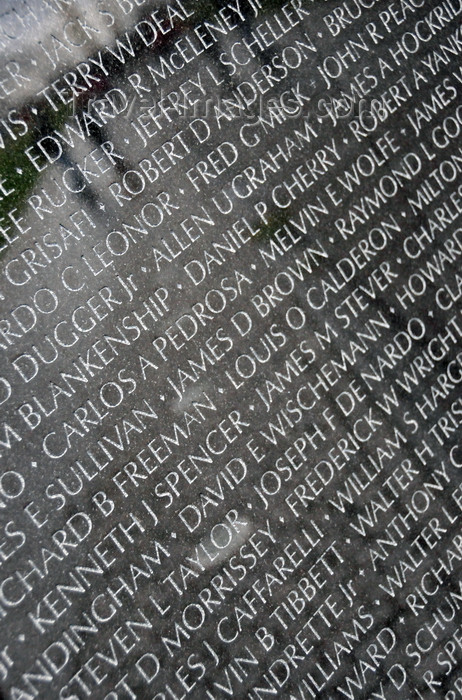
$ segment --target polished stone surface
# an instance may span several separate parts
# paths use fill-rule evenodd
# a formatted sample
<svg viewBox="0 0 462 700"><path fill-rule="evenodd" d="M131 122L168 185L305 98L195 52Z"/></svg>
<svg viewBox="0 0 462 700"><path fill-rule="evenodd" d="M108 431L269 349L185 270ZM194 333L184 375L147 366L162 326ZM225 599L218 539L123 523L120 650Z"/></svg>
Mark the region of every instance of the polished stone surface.
<svg viewBox="0 0 462 700"><path fill-rule="evenodd" d="M458 698L461 694L460 472L461 358L461 92L459 0L305 1L176 2L44 0L2 3L0 15L0 110L1 350L0 613L1 619L0 684L5 698L150 698L154 700L259 698Z"/></svg>

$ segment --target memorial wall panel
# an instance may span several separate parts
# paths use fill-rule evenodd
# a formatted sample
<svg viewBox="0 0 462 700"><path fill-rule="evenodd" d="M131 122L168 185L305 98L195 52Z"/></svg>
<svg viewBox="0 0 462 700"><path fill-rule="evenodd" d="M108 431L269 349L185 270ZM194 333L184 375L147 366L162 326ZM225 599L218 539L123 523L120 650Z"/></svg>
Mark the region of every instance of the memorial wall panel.
<svg viewBox="0 0 462 700"><path fill-rule="evenodd" d="M228 699L345 700L455 700L462 697L461 469L462 295L461 0L159 0L2 0L0 7L0 349L3 357L0 372L0 695L11 700L224 700Z"/></svg>

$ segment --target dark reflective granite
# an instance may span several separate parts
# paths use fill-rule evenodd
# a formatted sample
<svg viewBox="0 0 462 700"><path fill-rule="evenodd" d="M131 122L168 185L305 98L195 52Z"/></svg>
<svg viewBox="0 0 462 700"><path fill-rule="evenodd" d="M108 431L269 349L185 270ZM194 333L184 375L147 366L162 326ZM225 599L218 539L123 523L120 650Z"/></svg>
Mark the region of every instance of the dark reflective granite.
<svg viewBox="0 0 462 700"><path fill-rule="evenodd" d="M0 222L2 267L0 339L1 350L0 613L4 632L0 654L0 683L4 698L139 698L166 699L457 698L462 694L460 487L461 278L460 17L460 0L332 1L161 2L46 0L2 3L0 15Z"/></svg>

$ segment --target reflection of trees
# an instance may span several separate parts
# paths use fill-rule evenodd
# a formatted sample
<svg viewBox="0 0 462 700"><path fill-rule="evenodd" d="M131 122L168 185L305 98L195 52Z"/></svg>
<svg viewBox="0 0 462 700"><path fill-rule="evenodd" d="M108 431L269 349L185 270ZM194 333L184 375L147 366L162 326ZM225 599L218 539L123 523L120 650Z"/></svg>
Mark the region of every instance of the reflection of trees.
<svg viewBox="0 0 462 700"><path fill-rule="evenodd" d="M0 170L14 189L14 193L0 203L0 217L11 208L20 208L39 179L40 174L25 155L24 150L35 143L39 138L62 129L68 119L73 117L81 108L88 108L92 101L99 98L111 87L123 82L124 76L152 53L161 54L168 52L173 43L186 31L201 22L211 21L223 5L216 0L209 2L201 0L194 4L194 14L184 26L178 25L166 35L160 33L153 45L146 46L135 32L129 32L136 47L136 58L128 56L124 65L113 60L111 67L110 83L105 76L101 76L100 82L80 95L76 95L69 104L61 104L57 111L53 110L45 98L28 103L28 107L34 107L36 115L31 125L30 114L24 110L24 117L29 123L29 130L25 135L12 142L6 150L0 152ZM217 40L207 49L206 54L230 86L232 83L225 67L218 59L222 49ZM69 6L60 9L66 14L56 14L56 25L80 16L77 8ZM100 129L91 124L90 135L96 145L100 145L106 137L106 126ZM281 0L265 0L261 3L262 13L276 10L283 4ZM149 10L142 6L137 8L133 22L150 19ZM89 44L86 60L97 55L100 48L95 39ZM265 51L260 58L260 62L272 55L272 51ZM63 143L63 159L72 157L65 153L68 147ZM58 76L49 75L44 82L49 83ZM113 43L115 44L117 32L115 27L113 33ZM84 12L86 8L82 7L81 19L85 21ZM43 73L48 70L43 61ZM247 24L241 28L246 33Z"/></svg>
<svg viewBox="0 0 462 700"><path fill-rule="evenodd" d="M32 145L40 138L49 134L54 130L59 130L66 121L69 111L69 105L62 105L59 111L55 111L43 100L36 104L37 116L33 128L29 128L26 134L11 142L5 150L0 151L0 172L7 181L9 188L15 189L12 193L0 201L0 217L6 216L8 211L13 208L21 208L38 181L40 174L26 155L25 150Z"/></svg>

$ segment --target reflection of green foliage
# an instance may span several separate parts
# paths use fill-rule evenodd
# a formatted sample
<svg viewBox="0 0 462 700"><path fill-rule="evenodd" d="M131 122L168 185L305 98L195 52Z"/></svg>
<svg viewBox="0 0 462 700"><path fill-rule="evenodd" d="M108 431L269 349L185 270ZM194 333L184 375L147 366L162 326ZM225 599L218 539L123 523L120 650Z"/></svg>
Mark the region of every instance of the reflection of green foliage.
<svg viewBox="0 0 462 700"><path fill-rule="evenodd" d="M25 154L24 150L33 144L33 138L30 130L26 135L15 141L0 153L0 170L1 178L5 180L5 189L9 190L14 189L14 191L0 202L0 217L5 217L10 209L19 208L32 188L38 175L39 174ZM17 169L23 172L18 172Z"/></svg>
<svg viewBox="0 0 462 700"><path fill-rule="evenodd" d="M262 243L269 242L290 218L290 214L288 209L281 210L281 209L271 211L267 216L267 224L260 224L260 230L254 238L257 242Z"/></svg>
<svg viewBox="0 0 462 700"><path fill-rule="evenodd" d="M210 20L211 21L214 15L223 7L223 3L217 0L195 0L193 7L194 11L194 22L198 21L202 22ZM263 13L278 10L287 0L260 0L262 7L258 9Z"/></svg>
<svg viewBox="0 0 462 700"><path fill-rule="evenodd" d="M0 201L0 219L7 216L8 212L14 209L20 211L28 196L34 188L40 174L26 155L24 151L35 143L38 139L32 127L27 133L11 143L0 153L0 177L5 181L4 186L6 190L15 190ZM41 119L46 129L46 134L61 129L69 115L71 105L63 105L57 112L40 104ZM0 244L3 242L0 235Z"/></svg>
<svg viewBox="0 0 462 700"><path fill-rule="evenodd" d="M217 0L196 0L193 7L194 11L194 24L198 21L202 22L204 21L211 20L214 14L220 9L221 5Z"/></svg>
<svg viewBox="0 0 462 700"><path fill-rule="evenodd" d="M262 6L260 11L263 13L277 10L284 4L286 0L260 0L261 6Z"/></svg>

